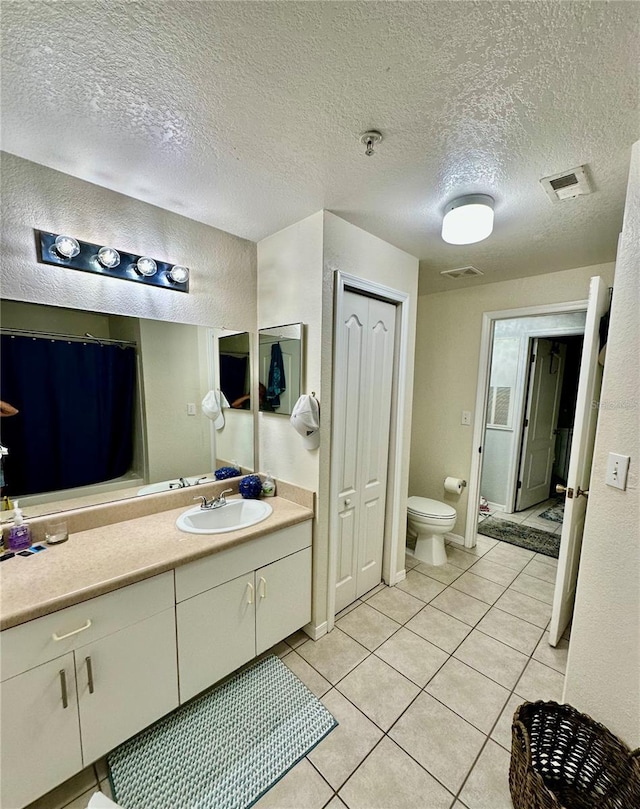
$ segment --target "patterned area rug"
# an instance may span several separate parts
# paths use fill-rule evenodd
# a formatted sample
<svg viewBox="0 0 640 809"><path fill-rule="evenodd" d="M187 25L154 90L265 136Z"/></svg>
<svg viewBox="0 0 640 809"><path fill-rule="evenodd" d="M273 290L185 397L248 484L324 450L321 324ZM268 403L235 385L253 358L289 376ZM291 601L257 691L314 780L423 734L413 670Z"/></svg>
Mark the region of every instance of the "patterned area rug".
<svg viewBox="0 0 640 809"><path fill-rule="evenodd" d="M277 657L269 656L183 706L119 747L108 755L109 772L115 801L130 809L245 809L253 804L338 724L323 705Z"/></svg>
<svg viewBox="0 0 640 809"><path fill-rule="evenodd" d="M564 518L565 498L558 499L556 503L540 513L539 517L557 523L562 523Z"/></svg>
<svg viewBox="0 0 640 809"><path fill-rule="evenodd" d="M527 526L494 517L490 517L480 522L477 533L555 558L559 557L560 536Z"/></svg>

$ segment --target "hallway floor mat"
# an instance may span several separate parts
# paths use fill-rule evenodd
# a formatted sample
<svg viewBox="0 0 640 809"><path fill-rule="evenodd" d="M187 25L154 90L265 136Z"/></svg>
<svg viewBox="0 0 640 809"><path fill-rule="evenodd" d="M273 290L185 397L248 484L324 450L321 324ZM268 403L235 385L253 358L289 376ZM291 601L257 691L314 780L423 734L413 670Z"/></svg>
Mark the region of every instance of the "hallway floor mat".
<svg viewBox="0 0 640 809"><path fill-rule="evenodd" d="M329 733L338 723L322 704L278 657L272 655L261 660L187 703L111 752L107 758L114 800L127 809L247 809Z"/></svg>
<svg viewBox="0 0 640 809"><path fill-rule="evenodd" d="M558 559L561 536L521 524L494 517L489 517L480 523L477 530L479 534L549 556Z"/></svg>

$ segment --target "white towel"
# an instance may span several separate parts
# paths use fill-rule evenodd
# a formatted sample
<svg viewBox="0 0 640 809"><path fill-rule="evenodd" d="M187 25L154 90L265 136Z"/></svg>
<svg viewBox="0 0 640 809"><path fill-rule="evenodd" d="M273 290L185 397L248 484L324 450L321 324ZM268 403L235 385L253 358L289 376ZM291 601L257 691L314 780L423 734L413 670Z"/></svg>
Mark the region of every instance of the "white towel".
<svg viewBox="0 0 640 809"><path fill-rule="evenodd" d="M230 407L229 403L222 391L218 390L210 390L205 396L202 402L202 409L204 414L214 422L215 429L219 431L224 427L225 423L224 413L222 408L226 407Z"/></svg>

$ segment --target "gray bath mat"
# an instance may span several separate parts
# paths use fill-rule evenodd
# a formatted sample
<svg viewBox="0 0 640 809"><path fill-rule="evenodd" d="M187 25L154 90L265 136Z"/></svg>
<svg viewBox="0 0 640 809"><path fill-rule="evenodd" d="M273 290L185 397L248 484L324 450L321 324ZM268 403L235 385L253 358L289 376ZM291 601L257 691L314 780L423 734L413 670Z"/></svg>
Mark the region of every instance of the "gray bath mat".
<svg viewBox="0 0 640 809"><path fill-rule="evenodd" d="M494 517L488 517L479 524L477 533L555 558L559 557L560 536L527 526Z"/></svg>
<svg viewBox="0 0 640 809"><path fill-rule="evenodd" d="M554 504L539 514L539 517L556 523L562 523L564 518L565 499L563 497Z"/></svg>
<svg viewBox="0 0 640 809"><path fill-rule="evenodd" d="M271 655L186 704L110 753L108 757L109 772L115 800L127 809L244 809L253 804L337 725L336 721L323 705L277 657Z"/></svg>

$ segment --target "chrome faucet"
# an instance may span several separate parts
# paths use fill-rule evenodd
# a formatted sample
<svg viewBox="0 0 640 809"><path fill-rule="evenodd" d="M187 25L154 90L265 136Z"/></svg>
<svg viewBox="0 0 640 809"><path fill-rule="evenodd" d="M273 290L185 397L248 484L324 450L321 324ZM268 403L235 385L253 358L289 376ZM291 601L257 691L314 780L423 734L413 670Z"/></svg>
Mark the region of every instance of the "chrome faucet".
<svg viewBox="0 0 640 809"><path fill-rule="evenodd" d="M182 477L180 477L178 483L170 483L169 486L170 489L173 489L189 487L191 485L188 480Z"/></svg>
<svg viewBox="0 0 640 809"><path fill-rule="evenodd" d="M209 501L203 496L192 498L195 500L201 500L201 509L215 509L226 505L226 500L225 495L228 493L233 493L233 489L226 489L218 497L214 497Z"/></svg>

